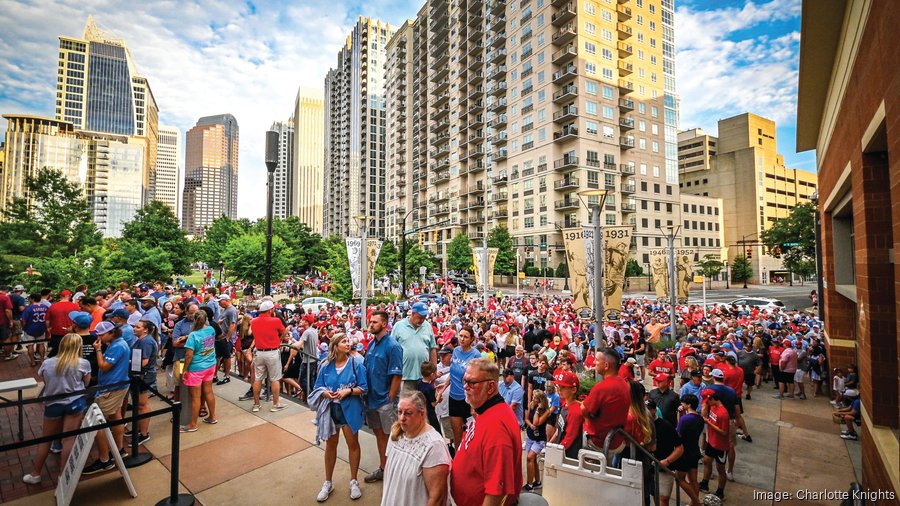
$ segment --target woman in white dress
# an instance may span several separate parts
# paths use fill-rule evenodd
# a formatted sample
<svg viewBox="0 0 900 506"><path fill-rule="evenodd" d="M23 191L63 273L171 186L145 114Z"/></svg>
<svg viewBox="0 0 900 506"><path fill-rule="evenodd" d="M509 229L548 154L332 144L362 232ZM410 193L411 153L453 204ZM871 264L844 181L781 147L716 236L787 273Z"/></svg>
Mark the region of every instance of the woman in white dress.
<svg viewBox="0 0 900 506"><path fill-rule="evenodd" d="M393 425L387 448L387 462L384 473L382 506L411 505L446 506L448 502L448 482L451 460L447 446L442 436L427 422L426 398L419 391L408 391L400 394L398 405L398 419Z"/></svg>

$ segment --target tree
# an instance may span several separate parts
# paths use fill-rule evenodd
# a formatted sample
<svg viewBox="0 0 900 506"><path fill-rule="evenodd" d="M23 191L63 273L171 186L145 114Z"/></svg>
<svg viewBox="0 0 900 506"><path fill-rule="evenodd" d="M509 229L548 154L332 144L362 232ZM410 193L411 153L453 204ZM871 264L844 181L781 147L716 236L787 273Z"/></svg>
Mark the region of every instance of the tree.
<svg viewBox="0 0 900 506"><path fill-rule="evenodd" d="M561 262L557 267L555 271L555 277L560 278L566 278L569 276L567 262Z"/></svg>
<svg viewBox="0 0 900 506"><path fill-rule="evenodd" d="M627 260L625 275L626 278L643 276L644 272L642 267L635 259L631 258Z"/></svg>
<svg viewBox="0 0 900 506"><path fill-rule="evenodd" d="M338 236L331 236L323 241L322 246L325 254L320 258L321 262L316 268L327 273L332 285L332 295L334 299L349 303L352 299L353 291L352 282L345 240Z"/></svg>
<svg viewBox="0 0 900 506"><path fill-rule="evenodd" d="M248 233L232 239L225 248L223 255L223 259L232 275L238 279L242 279L254 284L264 284L265 278L266 236L258 233ZM290 272L290 257L292 253L290 249L280 237L275 236L272 240L272 253L271 280L275 282Z"/></svg>
<svg viewBox="0 0 900 506"><path fill-rule="evenodd" d="M433 271L439 263L433 256L423 249L416 243L411 241L407 241L406 259L407 265L407 282L418 278L421 267L425 267L427 271ZM471 262L471 252L470 257Z"/></svg>
<svg viewBox="0 0 900 506"><path fill-rule="evenodd" d="M462 272L468 272L474 264L473 255L469 237L464 233L458 233L452 240L447 247L447 265L449 269Z"/></svg>
<svg viewBox="0 0 900 506"><path fill-rule="evenodd" d="M298 218L293 216L284 219L278 218L273 218L273 236L279 236L291 250L290 265L290 273L304 274L312 270L325 253L321 245L322 239L320 235L313 233L312 229ZM252 231L266 236L267 231L267 220L262 219L253 224Z"/></svg>
<svg viewBox="0 0 900 506"><path fill-rule="evenodd" d="M708 287L710 278L718 275L723 270L724 266L723 262L720 260L718 255L712 254L708 254L703 257L703 260L696 262L697 272L707 280Z"/></svg>
<svg viewBox="0 0 900 506"><path fill-rule="evenodd" d="M382 277L396 272L399 265L399 253L392 240L385 240L382 245L376 264L375 275L378 277Z"/></svg>
<svg viewBox="0 0 900 506"><path fill-rule="evenodd" d="M808 262L813 262L813 271L809 275L815 272L815 223L816 203L808 202L796 206L792 209L787 217L776 220L771 227L763 232L760 236L761 241L769 250L773 256L782 258L784 267L791 271L799 274L800 270L808 270Z"/></svg>
<svg viewBox="0 0 900 506"><path fill-rule="evenodd" d="M506 226L500 225L491 229L488 236L488 246L498 248L498 251L494 266L494 273L504 275L510 275L515 274L516 258L512 238Z"/></svg>
<svg viewBox="0 0 900 506"><path fill-rule="evenodd" d="M175 214L169 206L159 201L152 201L137 212L132 220L125 223L122 235L122 242L127 243L127 249L136 253L139 249L143 256L148 254L166 262L168 272L162 272L162 264L156 269L152 269L149 264L142 266L136 273L149 276L152 272L156 276L141 278L146 281L166 279L174 273L182 274L189 273L194 256L191 249L190 242L186 239L184 231L180 228L178 220ZM152 251L156 247L162 253L161 257Z"/></svg>
<svg viewBox="0 0 900 506"><path fill-rule="evenodd" d="M51 256L55 251L70 256L80 249L100 243L101 237L93 220L92 211L80 185L69 180L58 170L44 168L26 178L24 189L29 198L16 197L9 202L0 227L0 252L45 257Z"/></svg>
<svg viewBox="0 0 900 506"><path fill-rule="evenodd" d="M738 255L734 260L732 265L731 278L733 282L742 282L750 279L752 275L752 265L750 259L743 255Z"/></svg>
<svg viewBox="0 0 900 506"><path fill-rule="evenodd" d="M234 220L227 216L223 215L214 220L206 230L201 241L199 259L212 267L216 267L222 262L225 249L231 240L249 232L251 224L247 219Z"/></svg>

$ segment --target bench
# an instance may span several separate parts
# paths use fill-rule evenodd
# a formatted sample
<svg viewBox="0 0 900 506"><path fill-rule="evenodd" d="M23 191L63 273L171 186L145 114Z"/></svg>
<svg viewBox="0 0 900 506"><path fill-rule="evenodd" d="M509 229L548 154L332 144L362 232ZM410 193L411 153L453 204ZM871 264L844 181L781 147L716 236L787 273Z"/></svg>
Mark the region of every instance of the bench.
<svg viewBox="0 0 900 506"><path fill-rule="evenodd" d="M20 441L24 439L24 418L23 407L21 403L23 400L23 390L37 387L37 382L33 377L0 382L0 394L13 391L17 391L18 405L18 436ZM9 403L14 402L0 395L0 400Z"/></svg>

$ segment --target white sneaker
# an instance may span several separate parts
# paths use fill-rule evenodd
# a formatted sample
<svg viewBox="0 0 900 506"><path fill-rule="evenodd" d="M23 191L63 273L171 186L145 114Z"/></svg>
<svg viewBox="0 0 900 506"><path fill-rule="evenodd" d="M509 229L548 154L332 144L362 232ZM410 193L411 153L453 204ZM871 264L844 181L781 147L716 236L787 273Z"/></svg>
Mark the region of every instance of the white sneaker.
<svg viewBox="0 0 900 506"><path fill-rule="evenodd" d="M36 475L26 474L25 476L24 474L22 481L25 483L34 485L40 483L41 479L41 475Z"/></svg>
<svg viewBox="0 0 900 506"><path fill-rule="evenodd" d="M356 500L362 497L362 493L359 487L359 484L357 480L350 480L350 499Z"/></svg>
<svg viewBox="0 0 900 506"><path fill-rule="evenodd" d="M726 472L726 476L728 481L734 482L734 476L732 472Z"/></svg>
<svg viewBox="0 0 900 506"><path fill-rule="evenodd" d="M327 500L329 496L333 491L333 486L331 481L325 481L317 497L317 502L323 502Z"/></svg>

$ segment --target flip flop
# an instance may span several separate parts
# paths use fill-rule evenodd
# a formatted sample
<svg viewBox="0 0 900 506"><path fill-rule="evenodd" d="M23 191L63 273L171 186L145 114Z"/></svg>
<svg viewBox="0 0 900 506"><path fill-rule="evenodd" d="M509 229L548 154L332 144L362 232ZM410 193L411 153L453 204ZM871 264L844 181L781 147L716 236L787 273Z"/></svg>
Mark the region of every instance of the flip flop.
<svg viewBox="0 0 900 506"><path fill-rule="evenodd" d="M217 419L213 420L208 419L210 418L205 418L201 420L204 421L202 422L209 424L217 424L218 422L218 420Z"/></svg>
<svg viewBox="0 0 900 506"><path fill-rule="evenodd" d="M191 428L184 426L183 426L180 428L180 432L183 433L190 433L198 431L199 427Z"/></svg>

